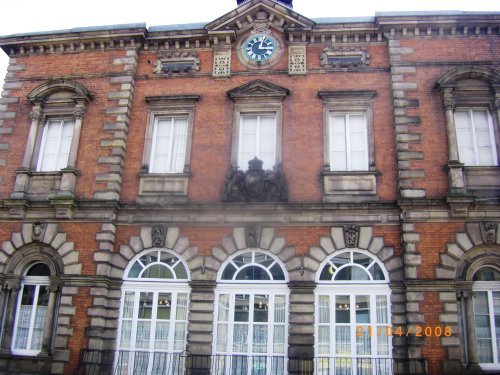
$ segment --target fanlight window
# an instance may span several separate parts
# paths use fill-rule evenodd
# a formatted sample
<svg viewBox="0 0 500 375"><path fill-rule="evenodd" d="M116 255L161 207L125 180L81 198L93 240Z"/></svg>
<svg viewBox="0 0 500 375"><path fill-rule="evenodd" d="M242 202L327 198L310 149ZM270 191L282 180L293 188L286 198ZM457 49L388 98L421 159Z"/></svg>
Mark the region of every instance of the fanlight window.
<svg viewBox="0 0 500 375"><path fill-rule="evenodd" d="M183 280L187 280L188 278L186 269L180 258L164 250L154 250L146 253L138 258L131 266L127 274L126 279L142 279Z"/></svg>
<svg viewBox="0 0 500 375"><path fill-rule="evenodd" d="M323 268L320 275L319 281L355 282L364 281L386 281L387 278L382 268L377 261L370 255L356 251L347 251L339 254L327 262Z"/></svg>
<svg viewBox="0 0 500 375"><path fill-rule="evenodd" d="M226 266L221 276L221 281L253 281L263 281L267 282L272 281L285 281L285 276L282 268L275 258L262 252L254 251L248 251L233 258Z"/></svg>

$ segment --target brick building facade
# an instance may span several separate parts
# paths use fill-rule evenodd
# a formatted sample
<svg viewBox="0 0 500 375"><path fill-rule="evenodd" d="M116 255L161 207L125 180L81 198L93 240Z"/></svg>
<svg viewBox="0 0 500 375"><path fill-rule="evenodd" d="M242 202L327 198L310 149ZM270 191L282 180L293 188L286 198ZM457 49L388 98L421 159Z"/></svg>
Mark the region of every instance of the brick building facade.
<svg viewBox="0 0 500 375"><path fill-rule="evenodd" d="M0 303L1 321L0 372L71 374L78 373L197 373L201 374L462 373L500 369L500 164L500 13L382 13L370 18L312 20L295 12L286 1L248 0L211 23L150 27L140 24L76 29L0 37L0 47L11 57L0 103Z"/></svg>

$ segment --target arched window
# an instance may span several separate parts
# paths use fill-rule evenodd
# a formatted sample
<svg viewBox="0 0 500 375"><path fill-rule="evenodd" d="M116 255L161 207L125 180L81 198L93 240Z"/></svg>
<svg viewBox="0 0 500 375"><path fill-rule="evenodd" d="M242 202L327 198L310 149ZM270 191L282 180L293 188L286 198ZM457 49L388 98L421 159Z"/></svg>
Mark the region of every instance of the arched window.
<svg viewBox="0 0 500 375"><path fill-rule="evenodd" d="M186 264L175 254L164 249L147 250L133 259L125 271L121 306L119 330L117 347L118 351L116 367L117 373L155 374L160 373L174 373L183 366L182 357L178 354L185 350L189 294L189 278Z"/></svg>
<svg viewBox="0 0 500 375"><path fill-rule="evenodd" d="M500 369L500 271L496 268L490 266L486 266L476 271L473 277L474 282L473 287L473 302L475 329L478 360L479 364L483 370L494 369Z"/></svg>
<svg viewBox="0 0 500 375"><path fill-rule="evenodd" d="M12 345L12 351L14 354L29 355L37 355L42 349L45 327L47 323L47 315L50 297L49 284L50 269L46 264L40 263L36 263L28 268L25 272L22 279L20 291L17 304Z"/></svg>
<svg viewBox="0 0 500 375"><path fill-rule="evenodd" d="M321 265L317 278L318 285L316 289L315 355L318 359L317 364L317 373L326 374L340 373L359 374L362 369L362 374L392 374L392 368L391 352L392 352L390 320L390 292L387 273L382 263L371 254L362 250L346 250L335 254Z"/></svg>
<svg viewBox="0 0 500 375"><path fill-rule="evenodd" d="M216 356L214 363L217 374L239 373L260 374L278 374L285 373L286 365L285 360L287 347L288 297L289 292L286 284L287 280L284 268L280 261L273 256L260 250L245 250L229 259L221 268L218 277L218 285L216 291L216 320L214 338L214 352Z"/></svg>

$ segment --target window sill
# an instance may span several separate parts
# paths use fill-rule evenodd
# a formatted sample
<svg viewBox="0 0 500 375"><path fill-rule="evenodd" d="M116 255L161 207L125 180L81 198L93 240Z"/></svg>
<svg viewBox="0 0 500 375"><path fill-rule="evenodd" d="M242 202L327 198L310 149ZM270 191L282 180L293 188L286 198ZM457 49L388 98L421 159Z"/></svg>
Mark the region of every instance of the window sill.
<svg viewBox="0 0 500 375"><path fill-rule="evenodd" d="M375 171L337 171L333 172L329 171L325 171L323 174L324 202L361 202L378 200L377 193L377 183L376 178L379 172Z"/></svg>
<svg viewBox="0 0 500 375"><path fill-rule="evenodd" d="M152 174L148 173L146 174L140 174L139 194L138 201L140 203L157 202L157 199L162 197L164 198L173 197L175 201L185 201L187 198L189 175L184 173L168 174Z"/></svg>

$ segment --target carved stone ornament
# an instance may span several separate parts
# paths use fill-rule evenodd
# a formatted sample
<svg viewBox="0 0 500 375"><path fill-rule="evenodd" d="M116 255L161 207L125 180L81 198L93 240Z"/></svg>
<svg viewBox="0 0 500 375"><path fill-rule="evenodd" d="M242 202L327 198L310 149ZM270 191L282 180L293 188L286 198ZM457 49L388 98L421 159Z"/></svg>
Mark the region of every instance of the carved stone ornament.
<svg viewBox="0 0 500 375"><path fill-rule="evenodd" d="M347 248L354 248L358 246L359 236L359 232L360 230L358 225L345 225L343 228L345 244Z"/></svg>
<svg viewBox="0 0 500 375"><path fill-rule="evenodd" d="M193 52L174 52L170 53L166 53L159 56L159 58L153 66L153 73L185 73L193 71L198 71L200 64L200 60L197 53Z"/></svg>
<svg viewBox="0 0 500 375"><path fill-rule="evenodd" d="M255 35L270 35L271 31L267 22L256 22L253 27L253 30L250 31L250 34ZM264 17L268 15L265 12L260 12L256 15L259 16L259 14L262 18L262 13L263 13Z"/></svg>
<svg viewBox="0 0 500 375"><path fill-rule="evenodd" d="M493 222L486 222L481 224L481 229L484 240L487 244L492 244L496 243L496 241L497 223Z"/></svg>
<svg viewBox="0 0 500 375"><path fill-rule="evenodd" d="M167 229L165 226L159 225L154 225L152 229L152 242L154 247L156 247L161 248L165 246L166 235L167 233Z"/></svg>
<svg viewBox="0 0 500 375"><path fill-rule="evenodd" d="M353 47L347 48L342 48L333 49L329 48L325 48L320 56L320 62L321 66L325 67L340 68L344 68L366 66L370 65L370 54L363 48Z"/></svg>
<svg viewBox="0 0 500 375"><path fill-rule="evenodd" d="M255 248L258 247L259 241L259 237L260 229L256 227L252 226L250 227L246 227L245 230L246 243L247 247L251 248Z"/></svg>
<svg viewBox="0 0 500 375"><path fill-rule="evenodd" d="M43 241L43 240L45 233L46 227L46 223L39 222L35 222L32 226L32 240L35 241L39 242Z"/></svg>
<svg viewBox="0 0 500 375"><path fill-rule="evenodd" d="M279 164L272 170L263 170L262 167L263 162L256 157L248 162L249 166L248 170L244 172L236 167L231 167L226 177L222 197L222 201L227 202L284 202L288 201L288 190L285 177Z"/></svg>
<svg viewBox="0 0 500 375"><path fill-rule="evenodd" d="M83 108L76 108L73 114L74 119L79 119L83 120L83 119L85 116L85 109Z"/></svg>

